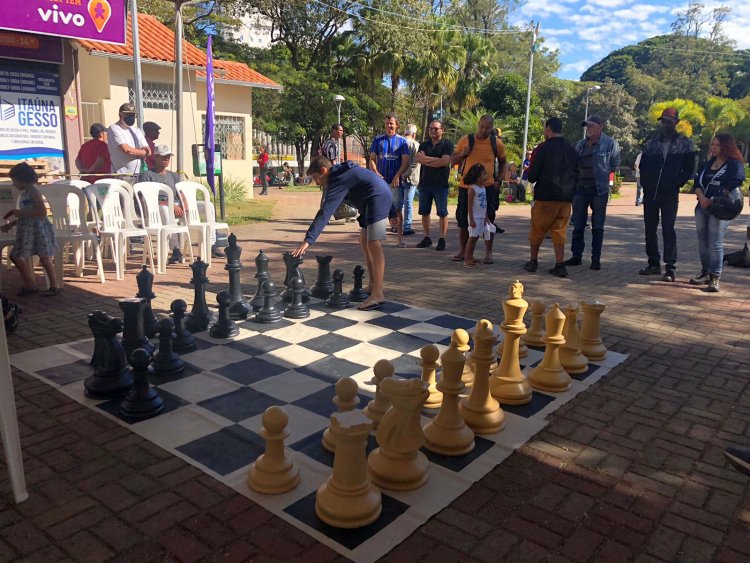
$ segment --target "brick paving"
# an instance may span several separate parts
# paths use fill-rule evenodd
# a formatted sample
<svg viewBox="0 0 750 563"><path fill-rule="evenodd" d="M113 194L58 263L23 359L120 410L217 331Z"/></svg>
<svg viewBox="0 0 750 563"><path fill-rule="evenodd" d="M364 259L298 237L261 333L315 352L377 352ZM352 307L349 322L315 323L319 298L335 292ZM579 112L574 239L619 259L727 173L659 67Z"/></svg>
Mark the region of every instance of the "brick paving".
<svg viewBox="0 0 750 563"><path fill-rule="evenodd" d="M581 394L550 416L550 425L389 554L388 561L641 561L746 561L750 559L750 508L747 480L724 462L721 449L728 443L750 446L750 340L747 320L750 307L747 270L726 269L720 294L705 294L685 281L699 270L692 217L693 199L685 195L677 225L680 256L677 285L638 276L636 271L645 261L640 210L632 205L632 190L626 187L624 196L609 205L602 271L570 267L571 279L557 279L545 273L552 261L552 248L543 247L538 274L526 274L528 207L502 207L500 215L507 232L497 238L495 264L469 271L449 261L456 244L453 230L446 253L387 245L387 298L499 323L508 284L517 277L525 283L527 297L562 303L594 297L608 303L602 325L606 345L631 357L588 391ZM29 500L14 506L4 465L0 463L0 561L241 561L245 560L324 561L343 559L330 549L177 458L30 377L13 372ZM116 298L132 296L137 290L134 277L138 265L133 261L124 281L116 282L110 267L106 285L99 284L89 267L83 279L66 278L66 291L54 300L36 296L22 300L25 310L18 332L9 338L10 353L90 337L85 314L97 308L117 315ZM299 241L320 200L316 193L286 193L274 189L270 197L279 200L274 221L235 229L244 251L244 284L252 292L252 259L262 247L272 256L271 270L277 279L284 275L279 253ZM351 223L331 225L311 253L333 253L336 266L349 271L360 259ZM167 276L156 276L154 309L163 313L174 298L193 299L188 266L170 266ZM732 251L744 242L745 220L734 221L726 240ZM209 269L210 291L218 291L227 278L219 262ZM16 272L3 272L6 293L13 296L19 285ZM304 270L314 280L314 261L308 260ZM420 238L406 237L413 246Z"/></svg>

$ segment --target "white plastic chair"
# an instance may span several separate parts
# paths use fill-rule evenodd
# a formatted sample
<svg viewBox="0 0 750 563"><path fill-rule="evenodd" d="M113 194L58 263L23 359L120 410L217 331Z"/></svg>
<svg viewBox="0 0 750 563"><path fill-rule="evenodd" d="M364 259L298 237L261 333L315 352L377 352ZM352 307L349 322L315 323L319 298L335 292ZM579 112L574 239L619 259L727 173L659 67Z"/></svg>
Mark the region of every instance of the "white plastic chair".
<svg viewBox="0 0 750 563"><path fill-rule="evenodd" d="M226 231L229 235L229 227L227 223L215 222L215 210L207 189L197 182L184 181L176 183L176 188L182 200L187 224L192 233L197 233L200 237L200 251L204 261L211 266L211 244L217 231ZM201 192L204 199L201 203L197 201L197 192ZM204 211L204 217L201 217L201 207Z"/></svg>
<svg viewBox="0 0 750 563"><path fill-rule="evenodd" d="M139 182L133 186L135 194L144 205L143 214L144 226L150 235L157 238L157 272L165 275L168 250L168 243L170 235L183 234L187 237L187 244L191 262L193 261L192 244L190 236L190 228L186 225L179 225L174 216L174 195L171 188L165 184L154 182ZM166 194L167 200L167 206L170 211L167 215L167 223L163 222L159 207L159 192Z"/></svg>

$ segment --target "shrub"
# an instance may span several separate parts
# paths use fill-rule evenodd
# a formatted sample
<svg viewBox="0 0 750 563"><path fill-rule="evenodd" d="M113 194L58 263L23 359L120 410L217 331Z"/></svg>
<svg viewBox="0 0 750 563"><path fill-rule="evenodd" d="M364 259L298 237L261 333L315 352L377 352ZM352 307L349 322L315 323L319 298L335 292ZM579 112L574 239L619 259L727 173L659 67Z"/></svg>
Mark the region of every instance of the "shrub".
<svg viewBox="0 0 750 563"><path fill-rule="evenodd" d="M244 179L236 178L232 176L225 176L223 182L225 203L237 203L245 200L246 181ZM218 202L219 181L217 176L216 181L216 198ZM210 188L205 178L200 178L200 183L210 189Z"/></svg>

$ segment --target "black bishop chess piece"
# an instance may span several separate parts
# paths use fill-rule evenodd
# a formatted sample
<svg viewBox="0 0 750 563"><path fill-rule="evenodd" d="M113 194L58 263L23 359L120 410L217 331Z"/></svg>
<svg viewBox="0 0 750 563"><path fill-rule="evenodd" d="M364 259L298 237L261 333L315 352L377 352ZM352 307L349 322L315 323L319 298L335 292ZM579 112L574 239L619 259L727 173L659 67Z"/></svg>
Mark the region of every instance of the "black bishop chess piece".
<svg viewBox="0 0 750 563"><path fill-rule="evenodd" d="M333 256L323 256L317 255L316 259L318 266L317 278L311 292L312 296L321 299L327 299L333 292L333 284L331 280L330 264L332 260Z"/></svg>
<svg viewBox="0 0 750 563"><path fill-rule="evenodd" d="M333 292L325 302L328 307L336 308L340 309L352 306L347 296L343 291L343 285L344 273L341 269L336 269L333 274Z"/></svg>
<svg viewBox="0 0 750 563"><path fill-rule="evenodd" d="M149 271L146 265L142 265L142 269L136 276L136 280L139 291L135 296L137 298L142 298L146 300L146 307L143 314L144 332L147 338L152 338L156 335L157 329L157 320L152 309L151 302L156 296L152 291L154 279L153 273Z"/></svg>
<svg viewBox="0 0 750 563"><path fill-rule="evenodd" d="M209 281L206 275L208 265L199 258L189 265L193 273L191 282L194 286L194 301L192 310L185 322L185 327L193 334L206 330L210 324L215 320L215 316L209 311L206 299L206 285Z"/></svg>
<svg viewBox="0 0 750 563"><path fill-rule="evenodd" d="M304 302L309 302L310 290L305 287L305 277L300 267L303 262L303 256L293 256L291 252L284 252L283 258L286 268L286 274L284 282L285 289L281 292L281 298L284 303L291 303L293 292L291 285L292 280L298 276L302 281L303 287L302 297Z"/></svg>
<svg viewBox="0 0 750 563"><path fill-rule="evenodd" d="M294 277L291 281L290 286L292 293L291 302L286 308L284 312L284 317L292 319L301 319L309 317L310 313L309 309L303 301L304 283L301 277Z"/></svg>
<svg viewBox="0 0 750 563"><path fill-rule="evenodd" d="M173 349L178 353L191 351L196 348L196 343L191 333L185 327L185 320L187 305L185 301L181 299L177 299L172 302L170 308L175 329L176 336L173 343Z"/></svg>
<svg viewBox="0 0 750 563"><path fill-rule="evenodd" d="M363 280L365 273L365 268L360 265L356 265L353 271L353 275L354 283L353 288L349 293L349 300L353 302L363 302L370 296L363 288Z"/></svg>
<svg viewBox="0 0 750 563"><path fill-rule="evenodd" d="M144 325L144 312L146 308L146 299L142 298L131 298L118 300L119 307L123 312L123 320L124 324L122 341L122 345L128 359L134 350L139 348L143 348L151 355L154 351L154 346L149 341L145 334Z"/></svg>
<svg viewBox="0 0 750 563"><path fill-rule="evenodd" d="M126 353L117 336L123 329L123 322L118 318L113 317L102 311L95 311L88 315L88 323L94 338L94 351L91 362L93 369L93 374L84 381L85 396L95 399L109 399L121 397L126 395L133 382L132 374L128 371Z"/></svg>
<svg viewBox="0 0 750 563"><path fill-rule="evenodd" d="M133 385L121 404L120 413L129 420L144 420L159 415L164 409L164 403L155 389L150 386L149 380L154 372L150 366L151 356L146 350L138 348L131 356Z"/></svg>
<svg viewBox="0 0 750 563"><path fill-rule="evenodd" d="M225 268L229 273L229 291L231 299L230 303L229 312L230 318L234 320L245 320L252 309L243 296L240 276L242 268L240 257L242 250L237 244L237 238L234 234L230 234L228 238L229 244L224 249L227 262Z"/></svg>
<svg viewBox="0 0 750 563"><path fill-rule="evenodd" d="M154 374L164 377L178 375L184 371L184 362L173 349L173 342L175 337L174 328L174 321L170 318L163 318L158 322L159 348L157 354L154 356L153 367Z"/></svg>
<svg viewBox="0 0 750 563"><path fill-rule="evenodd" d="M239 333L239 328L229 316L229 309L231 298L228 291L223 290L217 294L217 300L219 307L218 320L210 327L209 335L215 338L229 338Z"/></svg>
<svg viewBox="0 0 750 563"><path fill-rule="evenodd" d="M277 295L274 282L269 279L263 282L263 306L257 314L255 318L257 322L264 323L274 323L283 319L283 312L276 306Z"/></svg>
<svg viewBox="0 0 750 563"><path fill-rule="evenodd" d="M256 291L249 303L253 311L259 311L263 306L264 301L263 292L263 283L270 278L268 270L269 260L263 249L261 249L255 260L256 270L254 277L257 281Z"/></svg>

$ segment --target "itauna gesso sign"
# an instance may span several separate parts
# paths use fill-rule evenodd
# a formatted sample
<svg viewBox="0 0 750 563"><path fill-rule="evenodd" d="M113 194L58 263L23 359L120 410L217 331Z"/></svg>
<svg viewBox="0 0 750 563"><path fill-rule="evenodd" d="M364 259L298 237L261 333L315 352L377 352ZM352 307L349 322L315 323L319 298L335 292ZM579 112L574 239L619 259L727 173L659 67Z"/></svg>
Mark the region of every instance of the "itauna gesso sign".
<svg viewBox="0 0 750 563"><path fill-rule="evenodd" d="M22 1L5 3L0 11L0 29L11 30L120 44L126 44L126 0L24 0Z"/></svg>

